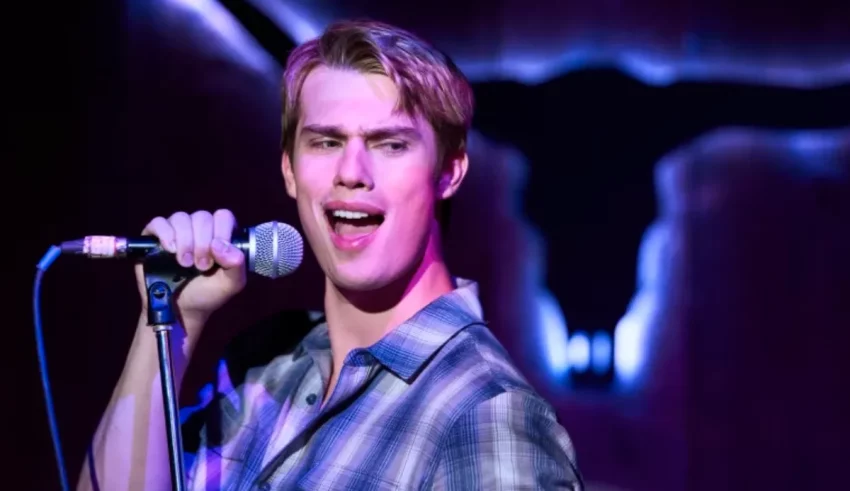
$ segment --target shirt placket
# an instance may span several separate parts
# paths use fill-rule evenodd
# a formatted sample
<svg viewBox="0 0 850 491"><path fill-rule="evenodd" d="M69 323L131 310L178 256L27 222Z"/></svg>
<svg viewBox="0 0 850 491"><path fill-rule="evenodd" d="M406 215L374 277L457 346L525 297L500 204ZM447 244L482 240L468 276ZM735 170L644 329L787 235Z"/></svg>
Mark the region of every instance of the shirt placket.
<svg viewBox="0 0 850 491"><path fill-rule="evenodd" d="M271 462L274 458L278 454L309 426L312 420L318 415L320 398L319 394L323 393L322 377L316 371L312 370L304 382L289 399L278 419L275 428L275 434L268 447L265 451L264 466ZM282 464L278 472L285 475L298 457L298 452Z"/></svg>
<svg viewBox="0 0 850 491"><path fill-rule="evenodd" d="M299 473L293 471L303 459L306 448L315 431L346 407L366 388L369 382L377 373L377 366L373 357L366 350L355 350L346 358L336 385L325 405L320 407L324 386L319 382L320 392L298 390L302 393L307 392L306 396L299 396L311 408L301 414L305 416L297 423L300 428L275 456L264 467L257 480L253 489L264 491L278 488L276 483Z"/></svg>

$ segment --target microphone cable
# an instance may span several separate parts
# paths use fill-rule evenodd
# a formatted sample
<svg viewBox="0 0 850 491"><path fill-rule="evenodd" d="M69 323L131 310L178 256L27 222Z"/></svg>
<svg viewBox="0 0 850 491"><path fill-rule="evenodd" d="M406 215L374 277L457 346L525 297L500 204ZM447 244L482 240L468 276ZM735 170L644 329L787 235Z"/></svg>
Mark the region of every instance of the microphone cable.
<svg viewBox="0 0 850 491"><path fill-rule="evenodd" d="M51 246L36 266L36 271L34 283L32 300L34 319L35 335L41 380L45 398L46 409L61 487L62 491L70 491L60 440L48 375L41 320L40 303L41 286L43 275L52 264L62 253L61 249L56 246Z"/></svg>

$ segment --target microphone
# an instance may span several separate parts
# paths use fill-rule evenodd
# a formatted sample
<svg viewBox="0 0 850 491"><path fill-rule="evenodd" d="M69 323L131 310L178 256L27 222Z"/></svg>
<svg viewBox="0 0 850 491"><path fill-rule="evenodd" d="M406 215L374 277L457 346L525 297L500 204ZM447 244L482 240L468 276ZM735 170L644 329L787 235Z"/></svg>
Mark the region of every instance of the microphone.
<svg viewBox="0 0 850 491"><path fill-rule="evenodd" d="M300 265L303 258L303 240L298 231L286 223L272 221L234 232L230 242L247 255L247 270L273 279L292 274ZM151 236L129 237L101 236L96 235L61 243L60 248L62 253L80 255L92 258L140 258L151 252L162 250L160 243L156 238Z"/></svg>

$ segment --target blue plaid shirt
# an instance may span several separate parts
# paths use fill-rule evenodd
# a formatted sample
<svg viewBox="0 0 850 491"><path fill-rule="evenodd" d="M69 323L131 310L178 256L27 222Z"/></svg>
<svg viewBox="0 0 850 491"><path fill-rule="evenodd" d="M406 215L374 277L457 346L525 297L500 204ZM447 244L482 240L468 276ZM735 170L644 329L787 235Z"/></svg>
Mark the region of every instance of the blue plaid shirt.
<svg viewBox="0 0 850 491"><path fill-rule="evenodd" d="M482 320L476 284L463 281L457 289L439 298L370 347L354 350L347 355L336 387L324 407L320 401L332 367L327 325L319 322L295 349L272 359L270 363L247 371L243 381L232 382L227 364L220 365L217 381L198 406L183 409L184 422L200 417L202 425L198 433L185 435L188 489L195 490L387 490L437 489L478 490L582 489L571 441L550 407L526 382Z"/></svg>

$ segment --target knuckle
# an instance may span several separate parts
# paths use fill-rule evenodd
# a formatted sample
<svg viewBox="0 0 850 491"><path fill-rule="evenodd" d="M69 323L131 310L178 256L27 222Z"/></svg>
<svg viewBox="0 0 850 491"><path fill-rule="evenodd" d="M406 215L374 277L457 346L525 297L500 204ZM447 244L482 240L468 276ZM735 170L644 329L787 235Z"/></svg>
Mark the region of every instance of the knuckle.
<svg viewBox="0 0 850 491"><path fill-rule="evenodd" d="M235 224L236 220L234 214L228 209L217 209L214 214L214 219L218 222L224 224Z"/></svg>
<svg viewBox="0 0 850 491"><path fill-rule="evenodd" d="M211 213L205 210L199 210L194 212L191 216L191 218L194 223L211 221L212 217Z"/></svg>
<svg viewBox="0 0 850 491"><path fill-rule="evenodd" d="M170 222L179 221L184 221L189 218L189 216L186 212L182 211L179 211L172 214L169 219Z"/></svg>
<svg viewBox="0 0 850 491"><path fill-rule="evenodd" d="M194 238L193 247L196 252L204 255L208 254L210 249L211 243L211 237L203 236L197 236L197 234Z"/></svg>
<svg viewBox="0 0 850 491"><path fill-rule="evenodd" d="M225 209L218 209L214 215L214 235L223 239L224 240L230 240L232 233L236 226L236 221L232 211Z"/></svg>
<svg viewBox="0 0 850 491"><path fill-rule="evenodd" d="M234 216L231 210L227 209L217 209L214 213L215 216L221 218L233 218Z"/></svg>
<svg viewBox="0 0 850 491"><path fill-rule="evenodd" d="M184 212L176 212L169 218L169 222L174 232L179 238L186 239L187 237L192 235L192 222L188 214Z"/></svg>
<svg viewBox="0 0 850 491"><path fill-rule="evenodd" d="M170 227L167 220L164 217L158 216L149 221L147 225L143 228L143 234L161 234L167 231Z"/></svg>

